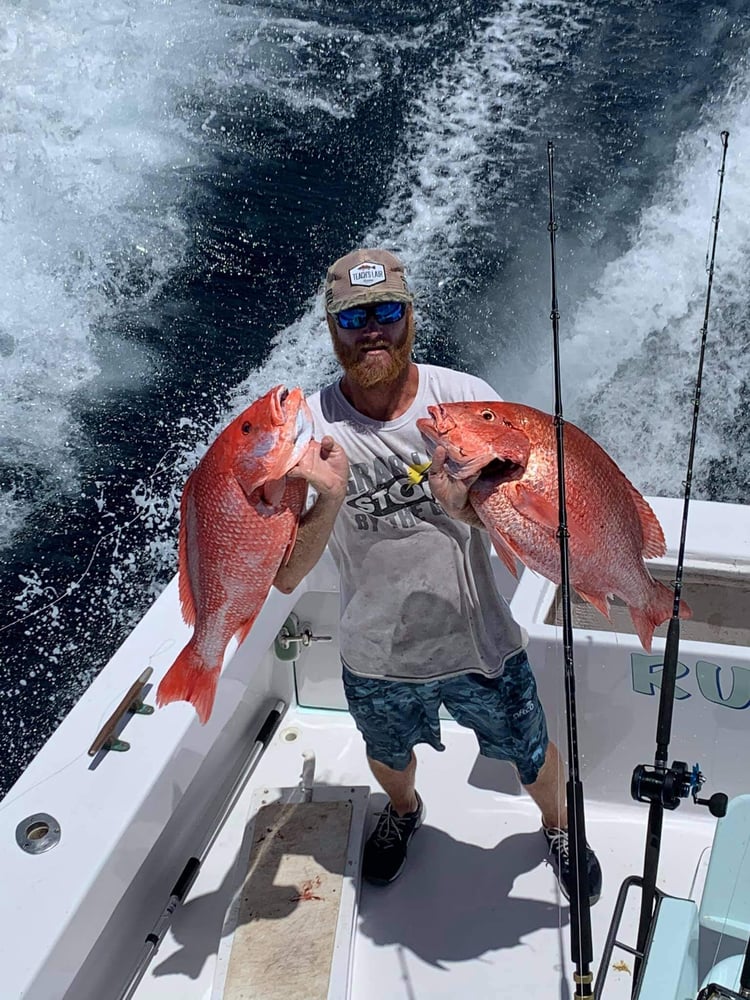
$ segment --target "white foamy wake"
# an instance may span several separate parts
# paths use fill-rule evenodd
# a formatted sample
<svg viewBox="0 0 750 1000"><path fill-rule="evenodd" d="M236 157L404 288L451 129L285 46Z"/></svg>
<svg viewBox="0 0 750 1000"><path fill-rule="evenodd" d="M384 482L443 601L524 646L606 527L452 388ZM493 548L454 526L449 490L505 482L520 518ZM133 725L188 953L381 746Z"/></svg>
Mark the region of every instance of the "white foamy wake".
<svg viewBox="0 0 750 1000"><path fill-rule="evenodd" d="M13 147L16 193L12 203L16 254L32 261L34 204L30 194L32 148L45 172L44 201L38 209L45 221L38 268L25 267L7 284L0 328L6 331L18 377L33 405L44 395L59 426L47 455L37 447L36 432L17 410L18 434L9 443L7 457L17 460L23 446L48 468L59 469L69 455L65 443L72 433L69 398L82 384L99 377L91 330L117 308L142 306L143 298L131 302L127 276L144 256L157 273L144 294L152 294L180 263L187 244L180 199L193 167L232 139L223 131L222 112L236 111L238 98L254 89L295 109L342 117L355 113L359 103L377 93L386 62L391 73L401 50L425 44L446 26L409 27L403 36L363 34L347 27L323 25L303 2L285 11L186 1L158 6L102 5L77 13L70 0L49 6L45 17L16 14L17 27L8 31L3 51L34 97L29 122L18 119ZM95 622L103 613L115 628L127 626L149 594L155 595L174 566L177 504L186 476L217 432L235 411L279 381L315 390L335 369L318 301L313 301L291 328L279 334L267 362L237 389L234 408L210 431L189 423L174 431L169 453L153 474L133 488L131 511L111 510L104 484L99 499L101 540L92 554L109 568L105 593L85 596L85 580L71 580L77 604L46 586L44 568L29 570L15 599L16 613L42 642L71 631L71 614ZM489 135L497 125L483 118L503 79L515 82L506 65L516 51L512 44L495 72L473 66L483 48L500 34L498 19L484 25L446 69L446 78L416 100L408 123L412 136L404 154L421 158L415 172L425 180L423 202L446 202L451 181L439 188L424 178L444 170L461 177L467 166L449 137L461 131ZM418 239L409 237L410 214L403 215L399 229L390 235L392 210L386 206L378 238L414 245L412 270L419 270ZM464 204L451 219L442 209L433 234L450 225L457 242L464 219L479 217L467 187ZM35 291L41 314L24 321L9 306L24 291ZM70 314L65 326L71 375L54 369L55 344L62 341L57 325ZM391 202L403 199L406 173L393 180ZM539 15L528 14L530 26L544 37ZM44 296L37 287L36 272L49 277ZM433 101L446 101L446 107L429 110ZM532 37L524 58L532 59ZM46 384L38 371L50 369Z"/></svg>
<svg viewBox="0 0 750 1000"><path fill-rule="evenodd" d="M6 540L28 511L32 496L71 489L76 479L71 447L78 433L70 411L74 394L100 375L94 338L97 327L136 300L141 305L156 293L182 259L187 237L180 211L183 177L199 153L174 107L190 80L199 38L204 46L213 17L205 4L192 3L177 19L169 5L111 0L83 4L68 0L30 5L2 2L0 20L0 175L0 465L10 473L31 475L33 488L28 491L5 479L0 505L0 542Z"/></svg>
<svg viewBox="0 0 750 1000"><path fill-rule="evenodd" d="M657 494L681 496L688 453L688 438L707 286L706 264L712 216L715 210L721 154L720 131L727 128L730 134L709 324L697 453L697 476L711 458L724 458L736 465L739 477L747 471L744 456L735 456L731 426L741 404L740 393L749 375L747 317L750 294L747 282L750 260L750 75L746 74L733 82L725 99L710 103L700 116L700 125L677 142L672 169L661 179L651 205L642 211L633 230L630 249L607 265L598 281L571 319L563 347L563 380L566 417L581 424L603 444L640 488ZM527 401L548 409L552 374L547 364L526 389Z"/></svg>
<svg viewBox="0 0 750 1000"><path fill-rule="evenodd" d="M0 546L8 542L43 497L73 490L77 483L74 452L93 443L82 440L73 410L76 393L120 377L137 386L149 375L149 359L140 347L114 344L110 326L126 310L140 311L184 262L191 238L184 212L193 172L211 164L215 150L232 144L221 121L224 108L237 109L239 96L259 92L299 110L314 108L339 118L349 115L379 88L384 59L392 65L400 49L421 43L418 38L372 37L346 27L331 28L306 15L309 4L258 7L211 0L92 0L53 0L31 5L0 0L0 287Z"/></svg>
<svg viewBox="0 0 750 1000"><path fill-rule="evenodd" d="M523 123L533 120L545 87L539 67L556 64L563 58L565 48L584 26L585 4L552 0L540 4L514 0L501 13L484 20L414 100L405 120L403 145L399 151L397 167L375 224L361 237L360 245L396 247L405 263L415 291L463 280L454 257L465 241L489 222L483 212L489 190L498 195L493 181L495 147L503 145L509 160L519 153L527 136ZM261 368L251 373L236 389L234 412L275 384L299 385L307 391L320 387L336 370L319 294L309 302L301 318L276 336L271 352ZM420 316L420 344L435 334L424 316Z"/></svg>

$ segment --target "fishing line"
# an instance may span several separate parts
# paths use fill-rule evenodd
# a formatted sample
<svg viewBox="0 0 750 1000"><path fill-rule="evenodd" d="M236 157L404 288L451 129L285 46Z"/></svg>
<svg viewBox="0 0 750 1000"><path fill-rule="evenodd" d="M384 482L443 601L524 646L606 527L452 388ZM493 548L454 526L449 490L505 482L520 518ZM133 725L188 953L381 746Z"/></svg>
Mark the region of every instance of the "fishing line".
<svg viewBox="0 0 750 1000"><path fill-rule="evenodd" d="M571 957L575 967L573 977L575 988L573 1000L593 998L591 965L593 954L590 906L590 892L586 852L585 815L582 783L580 779L571 604L565 474L564 423L563 419L558 301L557 296L555 240L557 228L554 203L554 143L548 140L547 149L549 197L549 217L548 230L550 235L552 300L550 318L552 323L553 341L555 407L555 424L557 447L559 518L558 538L560 543L561 583L560 591L562 604L565 696L568 745L568 775L567 790L568 838L573 889L570 898L571 930Z"/></svg>

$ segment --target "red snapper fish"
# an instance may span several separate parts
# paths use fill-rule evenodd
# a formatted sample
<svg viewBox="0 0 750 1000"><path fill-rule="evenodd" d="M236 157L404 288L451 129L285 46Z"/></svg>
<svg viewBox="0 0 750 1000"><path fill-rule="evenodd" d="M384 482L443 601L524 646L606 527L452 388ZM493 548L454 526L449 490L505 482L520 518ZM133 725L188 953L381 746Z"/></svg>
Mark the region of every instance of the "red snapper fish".
<svg viewBox="0 0 750 1000"><path fill-rule="evenodd" d="M235 633L242 643L266 599L280 565L287 560L293 547L307 488L305 479L287 478L286 473L298 463L314 434L311 414L300 388L289 391L280 384L249 406L220 433L189 477L182 493L178 551L179 561L179 592L183 617L195 631L159 685L156 700L160 706L182 699L193 703L202 724L210 717L225 649Z"/></svg>
<svg viewBox="0 0 750 1000"><path fill-rule="evenodd" d="M559 541L556 534L559 526L556 436L554 416L528 406L507 402L464 402L428 406L429 417L416 422L426 441L446 448L446 470L454 479L475 479L469 490L469 501L488 531L498 555L513 574L517 576L515 558L559 585L561 577ZM564 423L566 504L569 539L570 582L577 592L609 619L609 595L616 595L626 603L643 648L650 652L654 629L672 616L673 592L653 579L643 560L664 555L666 548L663 532L652 509L604 450L577 426ZM680 617L692 616L687 604L680 602Z"/></svg>

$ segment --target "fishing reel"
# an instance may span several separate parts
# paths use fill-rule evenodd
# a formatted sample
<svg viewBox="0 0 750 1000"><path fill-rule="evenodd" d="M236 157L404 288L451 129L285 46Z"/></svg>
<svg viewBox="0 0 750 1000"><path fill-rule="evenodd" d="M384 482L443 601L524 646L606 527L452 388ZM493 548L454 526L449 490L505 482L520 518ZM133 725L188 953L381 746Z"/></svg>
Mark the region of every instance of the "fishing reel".
<svg viewBox="0 0 750 1000"><path fill-rule="evenodd" d="M708 799L699 799L698 796L706 780L697 763L690 769L685 761L673 761L671 767L661 770L653 766L640 764L635 768L631 781L631 795L634 800L646 803L658 800L664 808L670 810L676 809L681 798L692 797L695 804L707 806L713 816L720 818L725 815L729 797L723 793L715 793Z"/></svg>

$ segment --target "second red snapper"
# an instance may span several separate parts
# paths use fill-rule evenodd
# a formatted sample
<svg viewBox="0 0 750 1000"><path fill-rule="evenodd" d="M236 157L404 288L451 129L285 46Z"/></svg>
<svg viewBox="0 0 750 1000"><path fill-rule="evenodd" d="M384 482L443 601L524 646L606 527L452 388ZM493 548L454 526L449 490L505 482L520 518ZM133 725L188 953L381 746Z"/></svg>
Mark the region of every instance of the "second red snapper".
<svg viewBox="0 0 750 1000"><path fill-rule="evenodd" d="M416 421L425 439L447 449L446 472L458 479L470 479L479 474L469 491L469 501L488 530L495 549L508 568L516 575L515 558L554 582L560 583L560 564L556 435L553 416L528 406L506 402L467 402L428 406L429 418ZM578 427L566 422L564 431L566 499L571 584L583 598L609 618L609 596L615 594L626 603L643 647L650 652L654 628L672 616L673 592L652 577L643 560L663 555L666 550L663 532L652 509L604 450ZM690 609L681 601L680 617L690 617Z"/></svg>
<svg viewBox="0 0 750 1000"><path fill-rule="evenodd" d="M277 386L247 408L220 433L189 477L182 493L179 539L179 591L184 621L195 626L193 635L158 686L157 702L160 706L180 699L193 703L202 724L210 717L226 646L236 633L241 643L249 631L268 594L279 567L293 547L308 484L302 479L288 479L286 473L300 461L312 438L312 417L301 390Z"/></svg>

